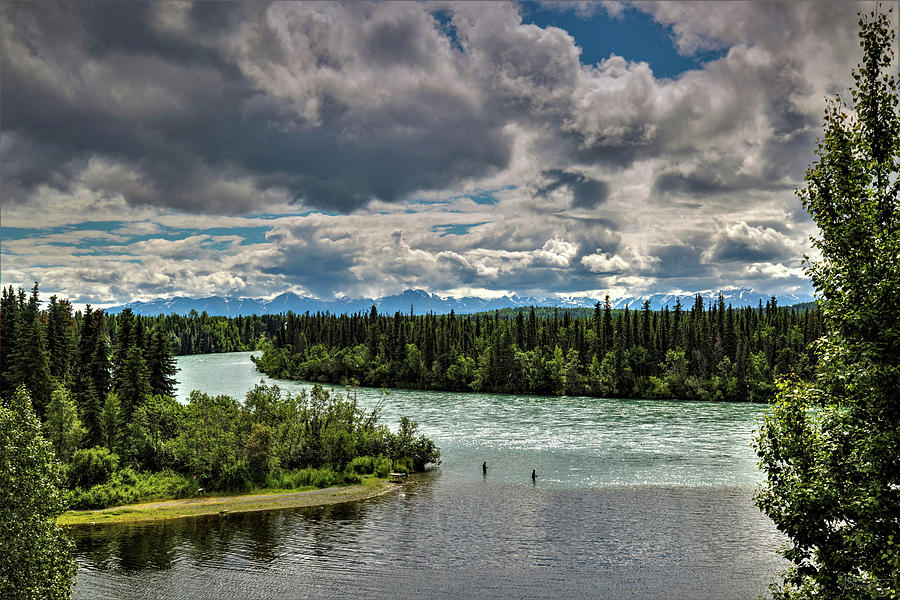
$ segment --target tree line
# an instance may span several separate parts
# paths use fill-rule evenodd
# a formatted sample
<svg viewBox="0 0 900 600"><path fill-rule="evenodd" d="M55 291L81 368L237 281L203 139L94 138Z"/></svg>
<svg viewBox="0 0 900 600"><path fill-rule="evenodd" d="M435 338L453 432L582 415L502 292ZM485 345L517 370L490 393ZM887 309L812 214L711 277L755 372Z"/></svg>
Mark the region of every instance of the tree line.
<svg viewBox="0 0 900 600"><path fill-rule="evenodd" d="M265 341L275 336L283 318L279 315L261 315L240 316L232 318L221 316L210 316L204 311L199 313L194 309L186 316L176 314L139 317L151 326L160 330L167 336L176 355L187 355L257 350L262 347ZM117 317L110 332L111 338L115 340Z"/></svg>
<svg viewBox="0 0 900 600"><path fill-rule="evenodd" d="M70 302L53 296L42 311L37 282L30 293L8 287L0 295L0 396L5 404L32 407L42 424L42 431L62 465L70 508L97 508L155 498L184 497L199 489L240 491L258 487L292 488L308 485L320 486L359 481L360 474L386 475L391 470L420 470L439 459L439 452L431 440L417 434L417 424L404 417L396 434L377 422L378 411L365 413L349 394L332 393L318 385L295 396L283 396L277 387L257 386L242 400L193 391L185 405L174 399L177 369L172 346L178 340L211 339L196 332L223 331L244 332L249 340L267 327L278 327L277 319L209 319L205 316L140 317L127 310L113 317L87 306L84 311L74 311Z"/></svg>
<svg viewBox="0 0 900 600"><path fill-rule="evenodd" d="M793 373L804 379L811 377L816 360L811 343L823 334L821 313L813 306L798 310L779 306L774 297L764 305L734 309L721 296L707 307L699 294L688 310L677 301L673 310L652 311L646 301L640 310L613 311L608 297L586 317L573 317L569 311L532 309L511 314L441 315L379 315L374 307L367 315L287 314L261 357L255 360L259 370L273 377L314 381L419 389L612 397L663 398L766 402L773 394L776 376Z"/></svg>
<svg viewBox="0 0 900 600"><path fill-rule="evenodd" d="M171 396L175 391L177 369L169 338L162 329L126 310L116 318L109 319L102 310L93 310L89 304L84 311L74 312L70 301L52 296L46 309L42 311L37 282L29 295L22 289L5 288L0 295L0 314L3 318L0 333L0 394L7 395L24 385L39 416L45 421L59 409L60 397L75 408L84 428L84 443L91 445L102 444L119 435L119 429L126 429L143 406L153 396Z"/></svg>

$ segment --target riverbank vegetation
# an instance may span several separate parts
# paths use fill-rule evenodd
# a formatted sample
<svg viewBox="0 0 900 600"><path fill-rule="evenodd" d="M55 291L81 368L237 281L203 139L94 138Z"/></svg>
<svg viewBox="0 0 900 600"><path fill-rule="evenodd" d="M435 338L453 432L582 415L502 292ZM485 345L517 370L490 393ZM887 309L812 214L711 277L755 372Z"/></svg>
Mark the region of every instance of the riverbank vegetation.
<svg viewBox="0 0 900 600"><path fill-rule="evenodd" d="M184 499L142 503L96 510L69 510L58 517L57 524L65 526L116 524L164 520L211 515L220 515L325 505L364 500L397 488L387 479L374 476L365 477L357 484L320 488L312 486L303 486L296 488L272 488L254 489L252 493L227 496L216 495L210 496L204 495Z"/></svg>
<svg viewBox="0 0 900 600"><path fill-rule="evenodd" d="M16 394L26 394L42 422L42 433L60 462L65 503L72 509L93 509L158 499L192 497L200 490L245 493L255 489L289 489L357 483L366 475L386 476L391 471L423 470L426 464L439 462L439 452L434 443L417 432L417 424L403 417L395 434L378 421L378 410L363 411L351 394L332 393L318 385L295 395L283 395L277 387L258 386L248 392L243 402L227 396L211 396L195 390L184 405L172 398L177 370L167 334L149 321L125 311L113 321L88 306L84 313L73 314L71 304L53 297L42 312L36 283L29 297L23 290L2 290L2 353L0 357L0 393L5 402ZM108 322L115 322L115 341L110 343Z"/></svg>
<svg viewBox="0 0 900 600"><path fill-rule="evenodd" d="M883 599L900 597L900 404L897 393L900 383L900 122L895 31L889 14L877 9L859 19L863 60L854 71L850 106L839 99L830 101L824 117L824 135L799 195L821 233L812 241L821 258L810 262L807 269L819 296L827 332L818 343L822 357L813 381L781 380L773 408L754 441L767 480L757 494L757 504L789 539L782 552L788 563L781 582L772 588L778 600L809 598Z"/></svg>
<svg viewBox="0 0 900 600"><path fill-rule="evenodd" d="M799 310L777 306L774 298L763 307L734 309L721 298L708 308L699 294L689 311L677 303L673 310L651 311L647 302L640 311L611 311L609 300L596 306L590 318L571 318L568 312L555 311L540 318L535 311L515 313L515 318L502 318L499 313L475 315L379 315L374 308L367 315L289 315L260 358L255 360L258 369L272 377L382 387L532 394L764 402L773 395L775 377L793 372L803 379L811 377L816 358L812 343L822 332L821 314L814 308Z"/></svg>

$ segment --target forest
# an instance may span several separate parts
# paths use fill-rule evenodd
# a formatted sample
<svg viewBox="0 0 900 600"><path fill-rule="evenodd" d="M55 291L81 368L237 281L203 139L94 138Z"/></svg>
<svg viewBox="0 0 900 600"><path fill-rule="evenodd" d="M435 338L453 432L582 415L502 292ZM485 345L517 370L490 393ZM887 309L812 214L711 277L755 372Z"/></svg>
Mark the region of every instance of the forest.
<svg viewBox="0 0 900 600"><path fill-rule="evenodd" d="M139 318L127 310L113 318L89 307L76 313L69 301L52 297L43 311L36 283L29 296L23 289L4 288L0 300L0 394L4 405L33 408L61 466L68 508L99 508L148 500L194 496L198 489L245 492L255 489L291 489L359 482L362 475L386 476L391 471L416 471L439 461L439 451L431 440L417 433L418 424L403 417L395 434L379 421L379 411L363 411L352 394L333 393L317 385L296 395L283 395L277 386L256 386L241 400L193 391L185 405L174 400L177 370L171 342L191 327L174 334L164 325L181 322L174 318ZM204 330L218 331L215 325Z"/></svg>
<svg viewBox="0 0 900 600"><path fill-rule="evenodd" d="M778 307L773 297L764 307L734 309L720 300L707 307L699 295L690 309L651 311L611 310L609 300L590 311L571 312L544 308L466 315L379 315L374 307L365 315L295 314L225 318L205 314L137 316L127 309L112 317L89 306L77 312L69 301L52 296L43 309L36 283L31 292L5 288L0 299L0 396L27 395L63 468L69 507L96 508L153 499L192 496L198 489L240 491L262 488L288 489L358 481L361 475L420 469L439 460L439 450L405 418L396 434L360 408L351 394L331 393L320 386L295 396L283 395L277 387L257 386L241 400L194 391L184 405L174 399L177 371L174 355L261 349L256 368L270 376L321 383L461 391L731 401L765 401L774 394L776 377L789 374L811 380L816 359L814 341L823 334L822 316L815 307Z"/></svg>
<svg viewBox="0 0 900 600"><path fill-rule="evenodd" d="M374 308L367 315L288 314L260 358L255 360L258 369L273 377L366 386L550 395L586 395L604 397L766 402L773 395L776 377L793 373L802 379L811 379L816 360L813 343L823 332L822 314L813 306L779 307L773 298L763 306L734 309L721 298L707 307L699 294L690 308L685 310L678 301L673 310L651 311L646 301L641 310L612 311L608 297L584 317L573 316L567 311L546 308L472 315L379 315Z"/></svg>

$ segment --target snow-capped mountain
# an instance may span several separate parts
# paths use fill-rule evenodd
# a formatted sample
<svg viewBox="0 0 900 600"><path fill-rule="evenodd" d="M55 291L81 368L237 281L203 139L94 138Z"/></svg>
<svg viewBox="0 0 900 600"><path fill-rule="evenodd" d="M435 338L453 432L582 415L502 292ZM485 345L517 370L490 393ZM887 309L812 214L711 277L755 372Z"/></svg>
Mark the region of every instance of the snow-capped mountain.
<svg viewBox="0 0 900 600"><path fill-rule="evenodd" d="M705 306L709 306L713 302L717 302L719 290L706 290L692 293L685 292L680 294L658 294L620 298L612 301L612 308L626 308L637 309L641 308L645 300L650 300L650 308L654 310L661 310L666 306L672 309L680 298L682 306L688 309L693 306L695 296L699 294L703 297ZM721 290L726 307L729 303L733 307L757 306L761 301L764 306L772 298L771 294L759 293L747 288ZM805 294L796 295L792 294L775 294L778 306L784 306L813 301L813 296Z"/></svg>
<svg viewBox="0 0 900 600"><path fill-rule="evenodd" d="M197 299L181 297L123 304L106 309L107 313L116 314L129 307L137 315L177 314L187 315L192 311L214 315L232 316L262 314L329 312L333 314L350 314L369 311L373 305L380 314L408 313L412 310L416 314L446 314L452 310L460 315L509 308L540 306L567 308L589 308L604 300L585 297L525 297L514 295L495 298L463 297L443 297L421 290L407 290L402 293L375 299L350 299L322 300L287 292L270 299L262 299L215 296ZM688 310L693 304L695 293L659 294L618 298L612 301L612 308L640 309L645 300L650 300L651 309L660 310L667 306L673 308L677 300ZM772 296L744 288L722 291L725 303L734 307L757 306L761 300L764 305ZM777 294L776 301L782 306L812 301L814 297L807 295ZM719 291L700 291L706 306L717 299Z"/></svg>

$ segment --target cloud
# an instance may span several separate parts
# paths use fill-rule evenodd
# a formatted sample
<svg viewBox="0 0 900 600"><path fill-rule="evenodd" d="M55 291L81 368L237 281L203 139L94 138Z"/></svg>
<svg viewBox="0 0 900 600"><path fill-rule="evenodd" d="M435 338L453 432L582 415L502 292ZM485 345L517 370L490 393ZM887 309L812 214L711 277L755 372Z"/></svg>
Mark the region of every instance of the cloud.
<svg viewBox="0 0 900 600"><path fill-rule="evenodd" d="M208 3L0 4L0 121L0 174L4 181L3 227L28 230L27 241L3 239L3 282L21 283L40 275L56 287L101 298L236 291L261 295L286 288L324 296L390 294L406 287L564 293L603 289L730 286L737 278L769 285L799 285L796 263L814 229L793 194L812 155L825 95L845 89L856 54L855 12L861 5L842 3L630 3L669 29L680 53L720 49L721 57L671 78L656 78L652 65L614 54L594 65L582 65L576 40L564 29L525 24L516 4L331 3L215 4ZM595 5L565 5L584 19L622 17L621 3L597 9Z"/></svg>
<svg viewBox="0 0 900 600"><path fill-rule="evenodd" d="M35 181L49 181L54 170L69 173L95 158L132 171L134 185L119 189L130 204L148 203L190 211L223 214L252 212L268 201L288 199L313 206L348 212L375 199L397 201L418 190L440 189L466 178L485 176L508 165L512 141L502 128L506 123L464 78L449 42L430 13L419 5L381 5L276 4L266 7L245 7L240 19L225 19L220 29L205 33L195 12L178 14L175 25L147 17L148 5L126 6L84 4L36 7L5 5L3 53L4 87L3 120L19 143L44 148L53 159L35 174L11 164L4 174L22 189L14 201L26 201ZM56 186L66 190L66 177L57 177ZM107 189L107 179L97 181L96 191Z"/></svg>
<svg viewBox="0 0 900 600"><path fill-rule="evenodd" d="M571 195L571 206L579 208L594 209L608 198L610 191L609 184L603 181L598 181L577 173L571 173L561 170L552 170L542 173L552 181L540 189L540 193L547 194L565 187Z"/></svg>
<svg viewBox="0 0 900 600"><path fill-rule="evenodd" d="M769 227L750 227L744 221L721 227L713 236L711 247L702 253L702 260L707 263L747 262L752 261L758 262L775 259L783 259L800 256L797 250L785 235Z"/></svg>
<svg viewBox="0 0 900 600"><path fill-rule="evenodd" d="M624 247L614 254L609 254L598 249L596 253L581 257L581 264L594 273L615 274L640 273L646 275L652 274L660 261L660 257L648 255L628 247Z"/></svg>

